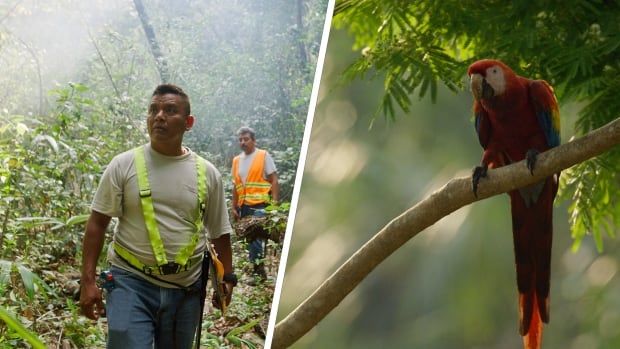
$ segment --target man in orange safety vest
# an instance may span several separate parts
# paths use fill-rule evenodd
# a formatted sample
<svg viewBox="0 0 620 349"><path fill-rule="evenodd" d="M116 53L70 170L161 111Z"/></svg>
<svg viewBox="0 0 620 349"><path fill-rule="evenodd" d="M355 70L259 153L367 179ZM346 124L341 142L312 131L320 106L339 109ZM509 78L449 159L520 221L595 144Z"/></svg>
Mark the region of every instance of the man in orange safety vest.
<svg viewBox="0 0 620 349"><path fill-rule="evenodd" d="M249 127L241 127L237 132L239 144L243 151L233 159L232 168L232 174L234 186L232 204L232 214L235 220L247 216L263 216L265 213L264 209L271 203L277 203L279 199L279 188L277 170L273 159L267 151L256 147L255 131ZM257 238L248 243L249 259L253 266L253 273L262 279L266 278L263 260L265 239Z"/></svg>

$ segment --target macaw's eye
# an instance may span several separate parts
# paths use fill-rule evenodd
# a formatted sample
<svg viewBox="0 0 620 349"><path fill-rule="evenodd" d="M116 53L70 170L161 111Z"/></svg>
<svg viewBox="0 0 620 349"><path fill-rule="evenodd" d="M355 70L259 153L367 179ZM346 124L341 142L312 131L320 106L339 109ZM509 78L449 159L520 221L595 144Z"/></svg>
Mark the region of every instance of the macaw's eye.
<svg viewBox="0 0 620 349"><path fill-rule="evenodd" d="M492 71L494 74L497 73L497 69L495 67Z"/></svg>

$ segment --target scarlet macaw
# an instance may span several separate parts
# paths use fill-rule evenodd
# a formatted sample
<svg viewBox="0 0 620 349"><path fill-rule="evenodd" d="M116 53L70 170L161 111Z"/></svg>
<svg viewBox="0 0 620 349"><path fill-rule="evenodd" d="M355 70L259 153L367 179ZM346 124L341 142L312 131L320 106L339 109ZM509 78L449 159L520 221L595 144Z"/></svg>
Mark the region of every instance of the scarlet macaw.
<svg viewBox="0 0 620 349"><path fill-rule="evenodd" d="M532 80L517 75L505 64L497 60L485 60L474 62L468 69L474 101L475 126L480 143L484 149L481 166L475 168L472 177L474 195L480 179L486 176L487 168L496 168L526 159L527 166L533 174L537 154L560 144L560 123L558 105L551 86L543 80ZM550 266L552 239L552 217L553 201L557 193L559 173L532 185L509 192L511 206L513 235L519 300L520 331L526 349L540 348L542 339L542 322L549 323Z"/></svg>

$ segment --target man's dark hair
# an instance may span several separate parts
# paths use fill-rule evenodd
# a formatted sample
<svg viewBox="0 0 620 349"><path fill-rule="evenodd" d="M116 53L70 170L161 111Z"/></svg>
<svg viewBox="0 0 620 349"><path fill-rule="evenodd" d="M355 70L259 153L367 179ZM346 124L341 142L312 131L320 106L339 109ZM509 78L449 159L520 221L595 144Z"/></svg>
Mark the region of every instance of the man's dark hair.
<svg viewBox="0 0 620 349"><path fill-rule="evenodd" d="M184 103L185 110L187 115L191 115L191 110L189 96L184 92L182 88L173 84L159 84L156 88L151 96L159 96L167 94L172 94L179 95Z"/></svg>
<svg viewBox="0 0 620 349"><path fill-rule="evenodd" d="M255 140L255 133L254 129L251 128L246 126L243 126L237 130L237 136L241 136L243 134L249 134L252 140Z"/></svg>

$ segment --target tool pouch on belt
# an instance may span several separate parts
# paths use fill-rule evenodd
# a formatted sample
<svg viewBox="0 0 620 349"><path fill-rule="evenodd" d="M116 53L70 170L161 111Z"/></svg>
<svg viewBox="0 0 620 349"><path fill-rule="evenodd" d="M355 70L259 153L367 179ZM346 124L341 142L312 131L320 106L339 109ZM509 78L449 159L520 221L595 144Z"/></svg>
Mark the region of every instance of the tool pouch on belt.
<svg viewBox="0 0 620 349"><path fill-rule="evenodd" d="M210 254L208 250L204 252L201 269L200 284L200 290L199 288L200 296L200 308L199 323L197 327L195 343L196 345L196 349L200 349L201 335L202 323L206 298L206 288L208 281L209 277L210 261Z"/></svg>
<svg viewBox="0 0 620 349"><path fill-rule="evenodd" d="M210 254L207 250L206 252L205 250L204 255L202 262L200 284L200 288L201 302L204 308L204 302L206 298L206 289L209 278L209 272L211 261Z"/></svg>

